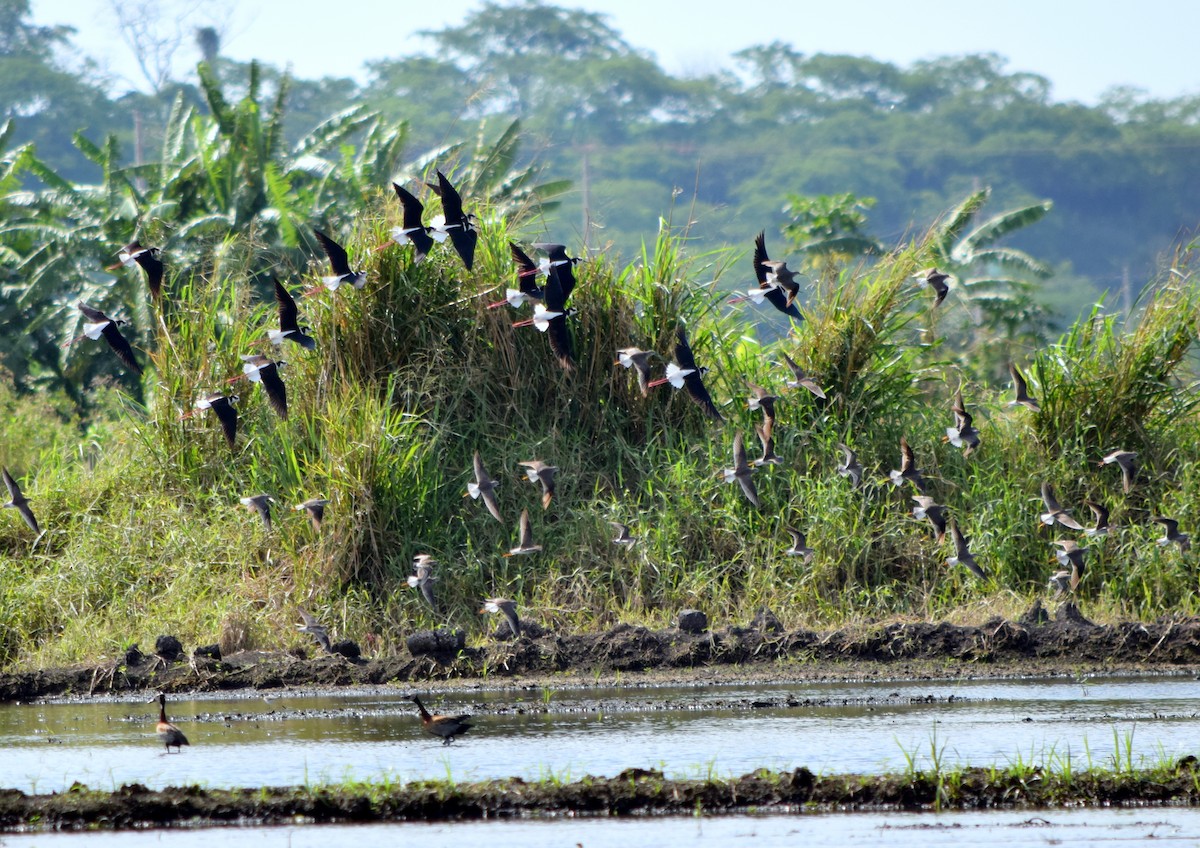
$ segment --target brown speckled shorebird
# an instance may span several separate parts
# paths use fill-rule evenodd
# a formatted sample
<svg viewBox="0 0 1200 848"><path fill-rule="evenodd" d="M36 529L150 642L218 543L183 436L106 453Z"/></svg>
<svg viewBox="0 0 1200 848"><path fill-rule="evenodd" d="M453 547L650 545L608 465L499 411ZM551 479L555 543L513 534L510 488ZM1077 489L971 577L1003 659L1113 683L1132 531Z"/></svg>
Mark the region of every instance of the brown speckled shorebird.
<svg viewBox="0 0 1200 848"><path fill-rule="evenodd" d="M804 388L819 399L826 399L826 392L793 360L786 353L782 353L782 358L792 374L792 379L786 380L785 384L790 388Z"/></svg>
<svg viewBox="0 0 1200 848"><path fill-rule="evenodd" d="M328 499L318 498L314 498L297 505L293 509L297 511L303 510L307 513L314 531L319 533L323 521L325 508L330 502Z"/></svg>
<svg viewBox="0 0 1200 848"><path fill-rule="evenodd" d="M738 431L734 436L733 449L733 466L720 472L726 483L738 483L744 495L756 508L760 506L758 494L752 478L754 467L747 462L742 433Z"/></svg>
<svg viewBox="0 0 1200 848"><path fill-rule="evenodd" d="M807 545L807 538L805 533L794 527L790 526L785 526L785 530L792 539L792 544L784 553L789 556L801 556L804 563L809 563L813 558L815 551Z"/></svg>
<svg viewBox="0 0 1200 848"><path fill-rule="evenodd" d="M22 517L31 530L40 537L42 532L29 504L29 500L24 496L20 488L7 469L3 467L2 472L3 480L9 494L9 501L3 504L3 508L15 508Z"/></svg>
<svg viewBox="0 0 1200 848"><path fill-rule="evenodd" d="M498 521L503 522L495 495L495 490L497 483L488 473L483 464L478 449L473 454L473 468L476 480L468 483L466 494L475 499L482 499L490 514Z"/></svg>
<svg viewBox="0 0 1200 848"><path fill-rule="evenodd" d="M516 611L516 603L510 599L500 598L485 599L483 606L479 609L479 613L503 614L513 638L519 638L521 634L521 624Z"/></svg>
<svg viewBox="0 0 1200 848"><path fill-rule="evenodd" d="M527 479L531 482L540 483L543 491L542 502L543 510L549 507L555 493L555 478L558 468L547 464L540 460L536 459L528 461L522 461L518 464L526 469Z"/></svg>
<svg viewBox="0 0 1200 848"><path fill-rule="evenodd" d="M1173 543L1178 545L1182 553L1190 550L1190 538L1188 534L1180 533L1178 527L1178 521L1172 518L1161 516L1153 516L1151 520L1164 526L1164 536L1157 540L1158 544L1165 547Z"/></svg>
<svg viewBox="0 0 1200 848"><path fill-rule="evenodd" d="M1015 399L1009 402L1009 406L1023 405L1036 412L1041 410L1040 405L1036 399L1028 394L1028 387L1025 379L1015 364L1009 363L1009 369L1010 375L1013 381L1015 394Z"/></svg>
<svg viewBox="0 0 1200 848"><path fill-rule="evenodd" d="M518 529L518 544L503 555L507 557L536 553L542 551L542 545L534 544L528 510L524 509L520 515Z"/></svg>
<svg viewBox="0 0 1200 848"><path fill-rule="evenodd" d="M947 565L953 566L959 564L963 565L967 568L977 577L982 580L987 580L987 575L984 569L978 565L973 555L969 549L969 540L961 532L955 521L950 520L950 533L955 549L955 554L946 560Z"/></svg>
<svg viewBox="0 0 1200 848"><path fill-rule="evenodd" d="M1052 486L1047 482L1043 481L1041 485L1041 494L1046 510L1040 517L1041 522L1050 527L1056 522L1065 527L1076 530L1084 530L1083 526L1063 509L1057 500Z"/></svg>
<svg viewBox="0 0 1200 848"><path fill-rule="evenodd" d="M431 608L436 610L436 606L433 585L437 578L433 574L433 569L437 562L433 556L423 553L415 556L413 562L415 573L407 578L407 584L412 588L418 589Z"/></svg>
<svg viewBox="0 0 1200 848"><path fill-rule="evenodd" d="M1103 457L1099 464L1100 468L1109 464L1115 463L1120 467L1122 474L1123 491L1128 494L1133 487L1137 475L1136 452L1121 450L1116 450Z"/></svg>
<svg viewBox="0 0 1200 848"><path fill-rule="evenodd" d="M864 469L855 452L844 444L839 442L837 446L844 456L843 460L837 467L837 474L851 479L853 488L859 488L863 477Z"/></svg>
<svg viewBox="0 0 1200 848"><path fill-rule="evenodd" d="M1067 591L1074 592L1079 584L1085 572L1085 558L1088 548L1080 546L1076 541L1068 539L1059 539L1052 543L1060 549L1055 552L1057 562L1065 568L1054 573L1050 579L1049 587L1055 589L1055 598Z"/></svg>
<svg viewBox="0 0 1200 848"><path fill-rule="evenodd" d="M964 448L963 457L970 455L980 444L979 432L973 425L973 418L966 410L960 387L956 392L952 405L952 411L955 418L955 426L945 428L946 435L943 439L957 448Z"/></svg>
<svg viewBox="0 0 1200 848"><path fill-rule="evenodd" d="M637 542L638 537L632 535L630 526L617 521L608 521L609 525L613 527L616 534L612 540L614 544L630 548Z"/></svg>
<svg viewBox="0 0 1200 848"><path fill-rule="evenodd" d="M274 498L266 494L256 494L258 495L244 497L240 498L240 503L249 511L258 514L266 531L271 533L272 527L272 521L270 505L275 502Z"/></svg>
<svg viewBox="0 0 1200 848"><path fill-rule="evenodd" d="M906 481L911 482L920 493L926 493L926 486L921 472L917 467L914 453L903 435L900 441L902 460L900 470L892 470L889 474L889 481L896 486L900 486Z"/></svg>

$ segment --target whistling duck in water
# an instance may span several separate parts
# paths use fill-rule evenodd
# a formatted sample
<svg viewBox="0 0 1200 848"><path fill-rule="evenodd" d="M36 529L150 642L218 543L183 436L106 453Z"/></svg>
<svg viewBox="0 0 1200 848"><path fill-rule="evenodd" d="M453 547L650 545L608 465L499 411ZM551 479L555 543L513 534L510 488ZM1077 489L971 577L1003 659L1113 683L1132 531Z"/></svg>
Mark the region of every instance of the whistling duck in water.
<svg viewBox="0 0 1200 848"><path fill-rule="evenodd" d="M418 708L424 730L428 733L443 738L443 745L450 745L455 736L465 733L474 727L469 721L471 714L454 716L434 715L428 712L417 695L405 696L405 700L412 701Z"/></svg>
<svg viewBox="0 0 1200 848"><path fill-rule="evenodd" d="M174 745L177 753L181 753L181 746L190 745L188 740L181 730L168 720L165 709L166 697L165 693L160 693L157 699L160 706L160 710L156 730L159 740L164 743L167 753L170 753L170 748Z"/></svg>

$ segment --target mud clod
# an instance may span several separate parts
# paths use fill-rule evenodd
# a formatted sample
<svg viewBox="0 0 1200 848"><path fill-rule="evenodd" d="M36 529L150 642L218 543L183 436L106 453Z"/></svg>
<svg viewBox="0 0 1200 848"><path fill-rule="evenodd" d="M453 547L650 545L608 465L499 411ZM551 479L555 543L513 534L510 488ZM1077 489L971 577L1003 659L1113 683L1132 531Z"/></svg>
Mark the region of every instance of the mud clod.
<svg viewBox="0 0 1200 848"><path fill-rule="evenodd" d="M155 654L164 661L170 663L179 661L184 655L184 650L182 644L176 637L169 635L161 635L156 639L155 646Z"/></svg>
<svg viewBox="0 0 1200 848"><path fill-rule="evenodd" d="M700 634L704 632L708 629L708 620L706 614L701 611L692 609L684 609L679 612L677 623L678 629L684 633L693 634Z"/></svg>

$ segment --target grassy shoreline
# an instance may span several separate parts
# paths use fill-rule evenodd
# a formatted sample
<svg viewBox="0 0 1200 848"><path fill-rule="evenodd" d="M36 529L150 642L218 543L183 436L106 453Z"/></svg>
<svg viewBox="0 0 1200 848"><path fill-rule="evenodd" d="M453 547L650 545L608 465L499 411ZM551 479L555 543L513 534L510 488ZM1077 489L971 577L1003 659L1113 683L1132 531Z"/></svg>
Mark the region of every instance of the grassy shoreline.
<svg viewBox="0 0 1200 848"><path fill-rule="evenodd" d="M0 790L0 832L35 830L113 830L193 826L300 823L359 823L389 821L448 821L565 815L606 817L828 812L1038 809L1072 806L1200 805L1200 777L1191 758L1146 769L1075 768L1067 761L1052 769L1030 764L907 771L888 775L815 775L804 767L779 773L763 769L733 778L672 779L655 770L631 768L612 778L585 777L577 781L508 779L471 782L436 780L223 790L194 786L153 790L129 784L109 793L77 784L61 794L28 795L17 790Z"/></svg>

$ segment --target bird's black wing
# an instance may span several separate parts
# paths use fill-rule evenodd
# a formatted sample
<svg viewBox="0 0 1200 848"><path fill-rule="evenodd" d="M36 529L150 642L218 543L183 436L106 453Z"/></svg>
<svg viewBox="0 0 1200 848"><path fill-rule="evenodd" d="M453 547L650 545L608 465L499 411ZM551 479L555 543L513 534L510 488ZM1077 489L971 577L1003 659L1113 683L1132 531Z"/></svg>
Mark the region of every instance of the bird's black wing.
<svg viewBox="0 0 1200 848"><path fill-rule="evenodd" d="M294 299L276 277L274 281L275 297L278 305L280 330L285 333L289 332L298 333L299 329L298 307Z"/></svg>
<svg viewBox="0 0 1200 848"><path fill-rule="evenodd" d="M238 419L237 411L228 397L224 397L209 404L210 408L217 417L227 442L231 449L235 449Z"/></svg>
<svg viewBox="0 0 1200 848"><path fill-rule="evenodd" d="M452 243L468 271L472 270L474 255L478 239L478 233L465 217L460 225L449 230L449 235Z"/></svg>
<svg viewBox="0 0 1200 848"><path fill-rule="evenodd" d="M537 247L544 250L551 263L550 276L556 276L562 290L564 303L569 299L576 283L573 267L575 260L567 256L565 244L539 243Z"/></svg>
<svg viewBox="0 0 1200 848"><path fill-rule="evenodd" d="M681 326L677 330L677 341L674 348L676 364L682 369L692 369L698 372L693 353L687 339L686 333Z"/></svg>
<svg viewBox="0 0 1200 848"><path fill-rule="evenodd" d="M573 371L575 367L571 334L566 322L567 315L563 314L550 320L547 332L548 340L552 351L558 360L562 368L567 371Z"/></svg>
<svg viewBox="0 0 1200 848"><path fill-rule="evenodd" d="M406 236L415 249L414 264L420 263L432 247L433 241L422 221L424 207L420 200L398 184L393 183L394 189L401 203L403 211L402 220L402 227L407 231Z"/></svg>
<svg viewBox="0 0 1200 848"><path fill-rule="evenodd" d="M286 389L278 370L278 363L274 363L259 369L260 380L267 395L270 405L285 421L288 417L286 393Z"/></svg>
<svg viewBox="0 0 1200 848"><path fill-rule="evenodd" d="M90 306L82 301L78 301L77 307L90 322L95 323L99 323L113 320L103 312Z"/></svg>
<svg viewBox="0 0 1200 848"><path fill-rule="evenodd" d="M109 345L124 364L138 374L142 374L142 368L135 359L132 347L114 322L110 322L104 327L102 334Z"/></svg>
<svg viewBox="0 0 1200 848"><path fill-rule="evenodd" d="M466 228L467 222L463 210L461 197L456 189L439 169L437 172L438 184L435 191L441 199L444 217L447 224L461 224Z"/></svg>
<svg viewBox="0 0 1200 848"><path fill-rule="evenodd" d="M776 309L792 318L799 319L803 318L795 304L782 287L775 286L766 291L765 297Z"/></svg>
<svg viewBox="0 0 1200 848"><path fill-rule="evenodd" d="M160 295L164 272L164 266L159 256L159 250L155 248L146 248L137 252L133 258L145 273L147 284L153 297L157 299Z"/></svg>
<svg viewBox="0 0 1200 848"><path fill-rule="evenodd" d="M768 270L762 263L770 260L765 247L765 232L761 231L755 239L755 248L753 254L754 269L756 279L761 287L765 287L767 283Z"/></svg>
<svg viewBox="0 0 1200 848"><path fill-rule="evenodd" d="M699 371L693 371L684 378L685 388L689 396L713 421L723 422L724 418L718 410L704 384Z"/></svg>
<svg viewBox="0 0 1200 848"><path fill-rule="evenodd" d="M333 273L339 276L349 275L353 273L350 268L347 252L341 245L319 230L314 229L313 232L322 246L330 262Z"/></svg>

